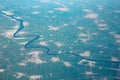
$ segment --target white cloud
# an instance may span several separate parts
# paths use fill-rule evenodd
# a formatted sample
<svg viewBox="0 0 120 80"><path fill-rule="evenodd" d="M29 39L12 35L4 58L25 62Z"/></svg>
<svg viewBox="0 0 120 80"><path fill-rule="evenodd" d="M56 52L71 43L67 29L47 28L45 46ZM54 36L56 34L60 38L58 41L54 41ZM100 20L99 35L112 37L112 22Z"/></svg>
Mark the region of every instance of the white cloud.
<svg viewBox="0 0 120 80"><path fill-rule="evenodd" d="M4 69L0 69L0 73L4 72L5 70Z"/></svg>
<svg viewBox="0 0 120 80"><path fill-rule="evenodd" d="M25 26L28 26L29 24L29 22L25 22L27 21L23 22L24 27Z"/></svg>
<svg viewBox="0 0 120 80"><path fill-rule="evenodd" d="M120 13L120 10L116 10L115 13Z"/></svg>
<svg viewBox="0 0 120 80"><path fill-rule="evenodd" d="M63 46L64 45L60 42L55 42L54 44L59 47Z"/></svg>
<svg viewBox="0 0 120 80"><path fill-rule="evenodd" d="M25 76L25 74L20 72L15 73L17 74L16 78L20 78L24 76Z"/></svg>
<svg viewBox="0 0 120 80"><path fill-rule="evenodd" d="M32 75L28 78L30 78L30 80L37 80L42 78L42 75Z"/></svg>
<svg viewBox="0 0 120 80"><path fill-rule="evenodd" d="M82 37L86 37L88 35L84 33L81 33L77 36Z"/></svg>
<svg viewBox="0 0 120 80"><path fill-rule="evenodd" d="M83 64L85 62L89 62L87 60L83 59L79 61L78 64Z"/></svg>
<svg viewBox="0 0 120 80"><path fill-rule="evenodd" d="M120 44L120 39L118 39L117 38L116 43Z"/></svg>
<svg viewBox="0 0 120 80"><path fill-rule="evenodd" d="M80 56L89 57L90 55L90 51L85 51L82 53L80 53Z"/></svg>
<svg viewBox="0 0 120 80"><path fill-rule="evenodd" d="M27 33L28 32L22 31L21 31L17 34L22 35L23 35Z"/></svg>
<svg viewBox="0 0 120 80"><path fill-rule="evenodd" d="M48 45L46 41L42 41L41 40L40 45L45 46L47 46Z"/></svg>
<svg viewBox="0 0 120 80"><path fill-rule="evenodd" d="M64 65L67 67L73 66L68 62L64 62Z"/></svg>
<svg viewBox="0 0 120 80"><path fill-rule="evenodd" d="M28 54L37 56L42 53L44 52L37 51L33 51L29 53Z"/></svg>
<svg viewBox="0 0 120 80"><path fill-rule="evenodd" d="M30 14L39 14L39 12L35 11L37 12L33 12Z"/></svg>
<svg viewBox="0 0 120 80"><path fill-rule="evenodd" d="M88 65L92 67L93 66L94 66L96 62L94 61L90 61L89 60Z"/></svg>
<svg viewBox="0 0 120 80"><path fill-rule="evenodd" d="M104 20L95 20L94 23L96 23L100 30L106 30L107 28L107 24L104 23Z"/></svg>
<svg viewBox="0 0 120 80"><path fill-rule="evenodd" d="M12 30L8 30L5 32L0 35L6 36L5 37L10 39L13 38L13 34L17 31L14 29Z"/></svg>
<svg viewBox="0 0 120 80"><path fill-rule="evenodd" d="M71 9L67 8L63 7L65 8L55 8L55 10L66 12L69 12L70 10Z"/></svg>
<svg viewBox="0 0 120 80"><path fill-rule="evenodd" d="M14 14L10 11L4 11L2 12L8 15L12 15Z"/></svg>
<svg viewBox="0 0 120 80"><path fill-rule="evenodd" d="M83 9L84 12L92 12L92 10L88 9Z"/></svg>
<svg viewBox="0 0 120 80"><path fill-rule="evenodd" d="M51 30L56 31L60 29L60 27L48 26L48 30Z"/></svg>
<svg viewBox="0 0 120 80"><path fill-rule="evenodd" d="M103 7L100 5L98 5L98 10L103 10Z"/></svg>
<svg viewBox="0 0 120 80"><path fill-rule="evenodd" d="M56 57L52 57L51 60L53 62L59 62L60 60L60 59Z"/></svg>
<svg viewBox="0 0 120 80"><path fill-rule="evenodd" d="M37 57L36 58L34 57L30 58L25 62L29 62L37 64L42 64L47 62L43 60L42 60Z"/></svg>
<svg viewBox="0 0 120 80"><path fill-rule="evenodd" d="M19 45L24 45L28 42L20 42Z"/></svg>
<svg viewBox="0 0 120 80"><path fill-rule="evenodd" d="M50 0L41 0L41 2L50 2Z"/></svg>
<svg viewBox="0 0 120 80"><path fill-rule="evenodd" d="M94 13L90 13L86 15L85 18L96 19L98 18L98 14Z"/></svg>
<svg viewBox="0 0 120 80"><path fill-rule="evenodd" d="M111 60L114 61L119 61L118 58L114 57L113 56Z"/></svg>
<svg viewBox="0 0 120 80"><path fill-rule="evenodd" d="M87 71L86 74L89 75L94 74L91 72Z"/></svg>
<svg viewBox="0 0 120 80"><path fill-rule="evenodd" d="M26 66L26 63L22 62L23 63L19 63L20 66Z"/></svg>
<svg viewBox="0 0 120 80"><path fill-rule="evenodd" d="M79 27L77 27L77 29L82 30L85 28L81 26Z"/></svg>
<svg viewBox="0 0 120 80"><path fill-rule="evenodd" d="M25 64L27 62L29 62L37 64L42 64L47 62L45 60L41 60L39 56L39 54L43 53L38 51L34 51L27 54L31 55L30 59L29 57L25 62L24 60Z"/></svg>
<svg viewBox="0 0 120 80"><path fill-rule="evenodd" d="M84 64L84 63L90 66L90 67L95 66L96 61L95 63L95 61L90 61L83 59L79 61L78 64Z"/></svg>
<svg viewBox="0 0 120 80"><path fill-rule="evenodd" d="M39 8L39 6L32 6L32 8Z"/></svg>

